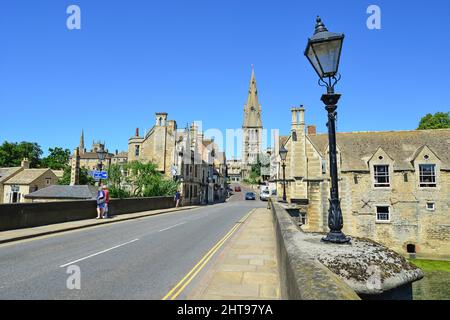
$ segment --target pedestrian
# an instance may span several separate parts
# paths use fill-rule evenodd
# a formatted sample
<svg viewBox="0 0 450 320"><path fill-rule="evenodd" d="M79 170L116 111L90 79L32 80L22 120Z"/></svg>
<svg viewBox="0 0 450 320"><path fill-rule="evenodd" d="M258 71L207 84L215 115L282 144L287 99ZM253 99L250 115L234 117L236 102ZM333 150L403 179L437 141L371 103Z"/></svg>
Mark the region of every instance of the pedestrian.
<svg viewBox="0 0 450 320"><path fill-rule="evenodd" d="M103 191L105 195L105 203L104 207L103 218L105 219L109 217L109 205L110 195L109 190L106 185L103 185Z"/></svg>
<svg viewBox="0 0 450 320"><path fill-rule="evenodd" d="M181 193L177 190L175 194L174 199L176 202L176 208L178 208L180 203L181 195Z"/></svg>
<svg viewBox="0 0 450 320"><path fill-rule="evenodd" d="M95 219L101 219L102 217L103 212L104 212L106 196L105 198L105 192L104 192L102 187L99 187L97 195L97 218Z"/></svg>

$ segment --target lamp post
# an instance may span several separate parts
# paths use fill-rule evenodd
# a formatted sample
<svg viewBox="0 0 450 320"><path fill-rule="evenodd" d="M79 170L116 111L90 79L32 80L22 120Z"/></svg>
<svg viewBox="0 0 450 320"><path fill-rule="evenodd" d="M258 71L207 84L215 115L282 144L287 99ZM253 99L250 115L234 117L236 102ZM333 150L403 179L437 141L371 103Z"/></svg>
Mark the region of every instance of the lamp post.
<svg viewBox="0 0 450 320"><path fill-rule="evenodd" d="M287 201L286 194L286 186L285 173L285 169L286 165L285 163L288 151L284 146L282 146L279 151L279 154L282 161L283 175L283 202L285 202Z"/></svg>
<svg viewBox="0 0 450 320"><path fill-rule="evenodd" d="M99 162L98 166L100 171L102 171L103 167L103 161L105 160L107 152L105 151L103 147L102 147L98 149L97 149L96 153L99 160ZM99 182L99 186L101 185L101 181L102 179L100 177Z"/></svg>
<svg viewBox="0 0 450 320"><path fill-rule="evenodd" d="M339 243L346 243L351 240L341 231L343 227L343 219L340 204L338 185L337 159L336 150L336 132L335 125L337 113L337 104L341 95L334 92L334 87L340 79L340 75L338 71L344 35L336 33L329 32L318 15L316 22L315 31L313 36L309 40L304 54L308 59L319 77L319 85L327 88L327 93L322 95L321 100L325 105L325 108L328 114L328 123L329 153L331 184L330 197L330 205L328 219L329 233L322 240L326 242Z"/></svg>

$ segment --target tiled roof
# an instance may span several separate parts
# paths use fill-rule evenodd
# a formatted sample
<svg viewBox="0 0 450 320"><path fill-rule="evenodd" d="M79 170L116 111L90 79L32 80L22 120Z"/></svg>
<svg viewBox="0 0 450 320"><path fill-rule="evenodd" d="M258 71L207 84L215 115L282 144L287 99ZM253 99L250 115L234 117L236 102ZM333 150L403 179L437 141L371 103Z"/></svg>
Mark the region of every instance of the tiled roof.
<svg viewBox="0 0 450 320"><path fill-rule="evenodd" d="M51 186L44 188L24 196L28 199L81 199L95 199L97 195L97 187L93 186L83 185L76 185L72 186L64 185L51 185Z"/></svg>
<svg viewBox="0 0 450 320"><path fill-rule="evenodd" d="M128 158L128 152L122 152L118 153L119 154L113 156L113 158Z"/></svg>
<svg viewBox="0 0 450 320"><path fill-rule="evenodd" d="M367 162L380 146L394 161L394 170L414 170L412 161L420 148L426 145L434 152L441 161L441 169L450 170L450 129L439 129L437 130L386 131L384 132L360 132L338 133L336 138L338 147L341 152L341 170L345 171L360 170L368 170ZM308 135L309 139L324 156L328 146L328 134L319 134L317 135Z"/></svg>
<svg viewBox="0 0 450 320"><path fill-rule="evenodd" d="M50 171L51 175L55 175L54 174L51 169L25 169L19 173L11 178L5 181L5 184L20 184L24 185L32 183L34 181L44 174Z"/></svg>
<svg viewBox="0 0 450 320"><path fill-rule="evenodd" d="M0 183L8 179L9 179L10 176L14 174L18 171L22 169L21 167L7 167L3 168L0 168Z"/></svg>

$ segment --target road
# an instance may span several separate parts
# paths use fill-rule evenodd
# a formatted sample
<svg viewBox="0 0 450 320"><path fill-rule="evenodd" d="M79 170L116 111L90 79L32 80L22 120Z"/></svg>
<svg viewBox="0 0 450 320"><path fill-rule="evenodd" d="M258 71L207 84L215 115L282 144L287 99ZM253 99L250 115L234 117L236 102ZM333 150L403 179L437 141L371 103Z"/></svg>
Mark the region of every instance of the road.
<svg viewBox="0 0 450 320"><path fill-rule="evenodd" d="M170 213L67 232L19 242L0 245L0 299L160 299L166 295L238 221L254 208L267 205L258 200L254 201L243 201L243 192L235 195L226 203L207 206L185 211ZM79 279L80 289L68 289L67 283L73 269L72 265L79 267L80 275ZM192 286L190 284L178 298L183 298ZM201 272L206 272L208 266Z"/></svg>

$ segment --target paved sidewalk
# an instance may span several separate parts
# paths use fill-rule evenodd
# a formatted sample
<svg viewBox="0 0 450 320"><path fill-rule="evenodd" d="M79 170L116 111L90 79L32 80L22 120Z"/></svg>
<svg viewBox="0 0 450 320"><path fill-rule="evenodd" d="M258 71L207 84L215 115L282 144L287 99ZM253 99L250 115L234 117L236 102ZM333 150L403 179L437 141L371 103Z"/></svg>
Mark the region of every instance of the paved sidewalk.
<svg viewBox="0 0 450 320"><path fill-rule="evenodd" d="M260 208L254 211L243 224L240 229L231 239L210 269L191 292L187 298L191 300L243 300L247 299L254 300L280 300L280 284L276 253L276 242L271 210Z"/></svg>
<svg viewBox="0 0 450 320"><path fill-rule="evenodd" d="M188 206L185 207L162 209L126 214L114 216L108 219L88 219L69 222L48 225L44 226L21 229L17 229L8 231L0 231L0 244L15 241L47 235L61 232L68 231L117 222L123 221L167 213L197 208L200 206Z"/></svg>

